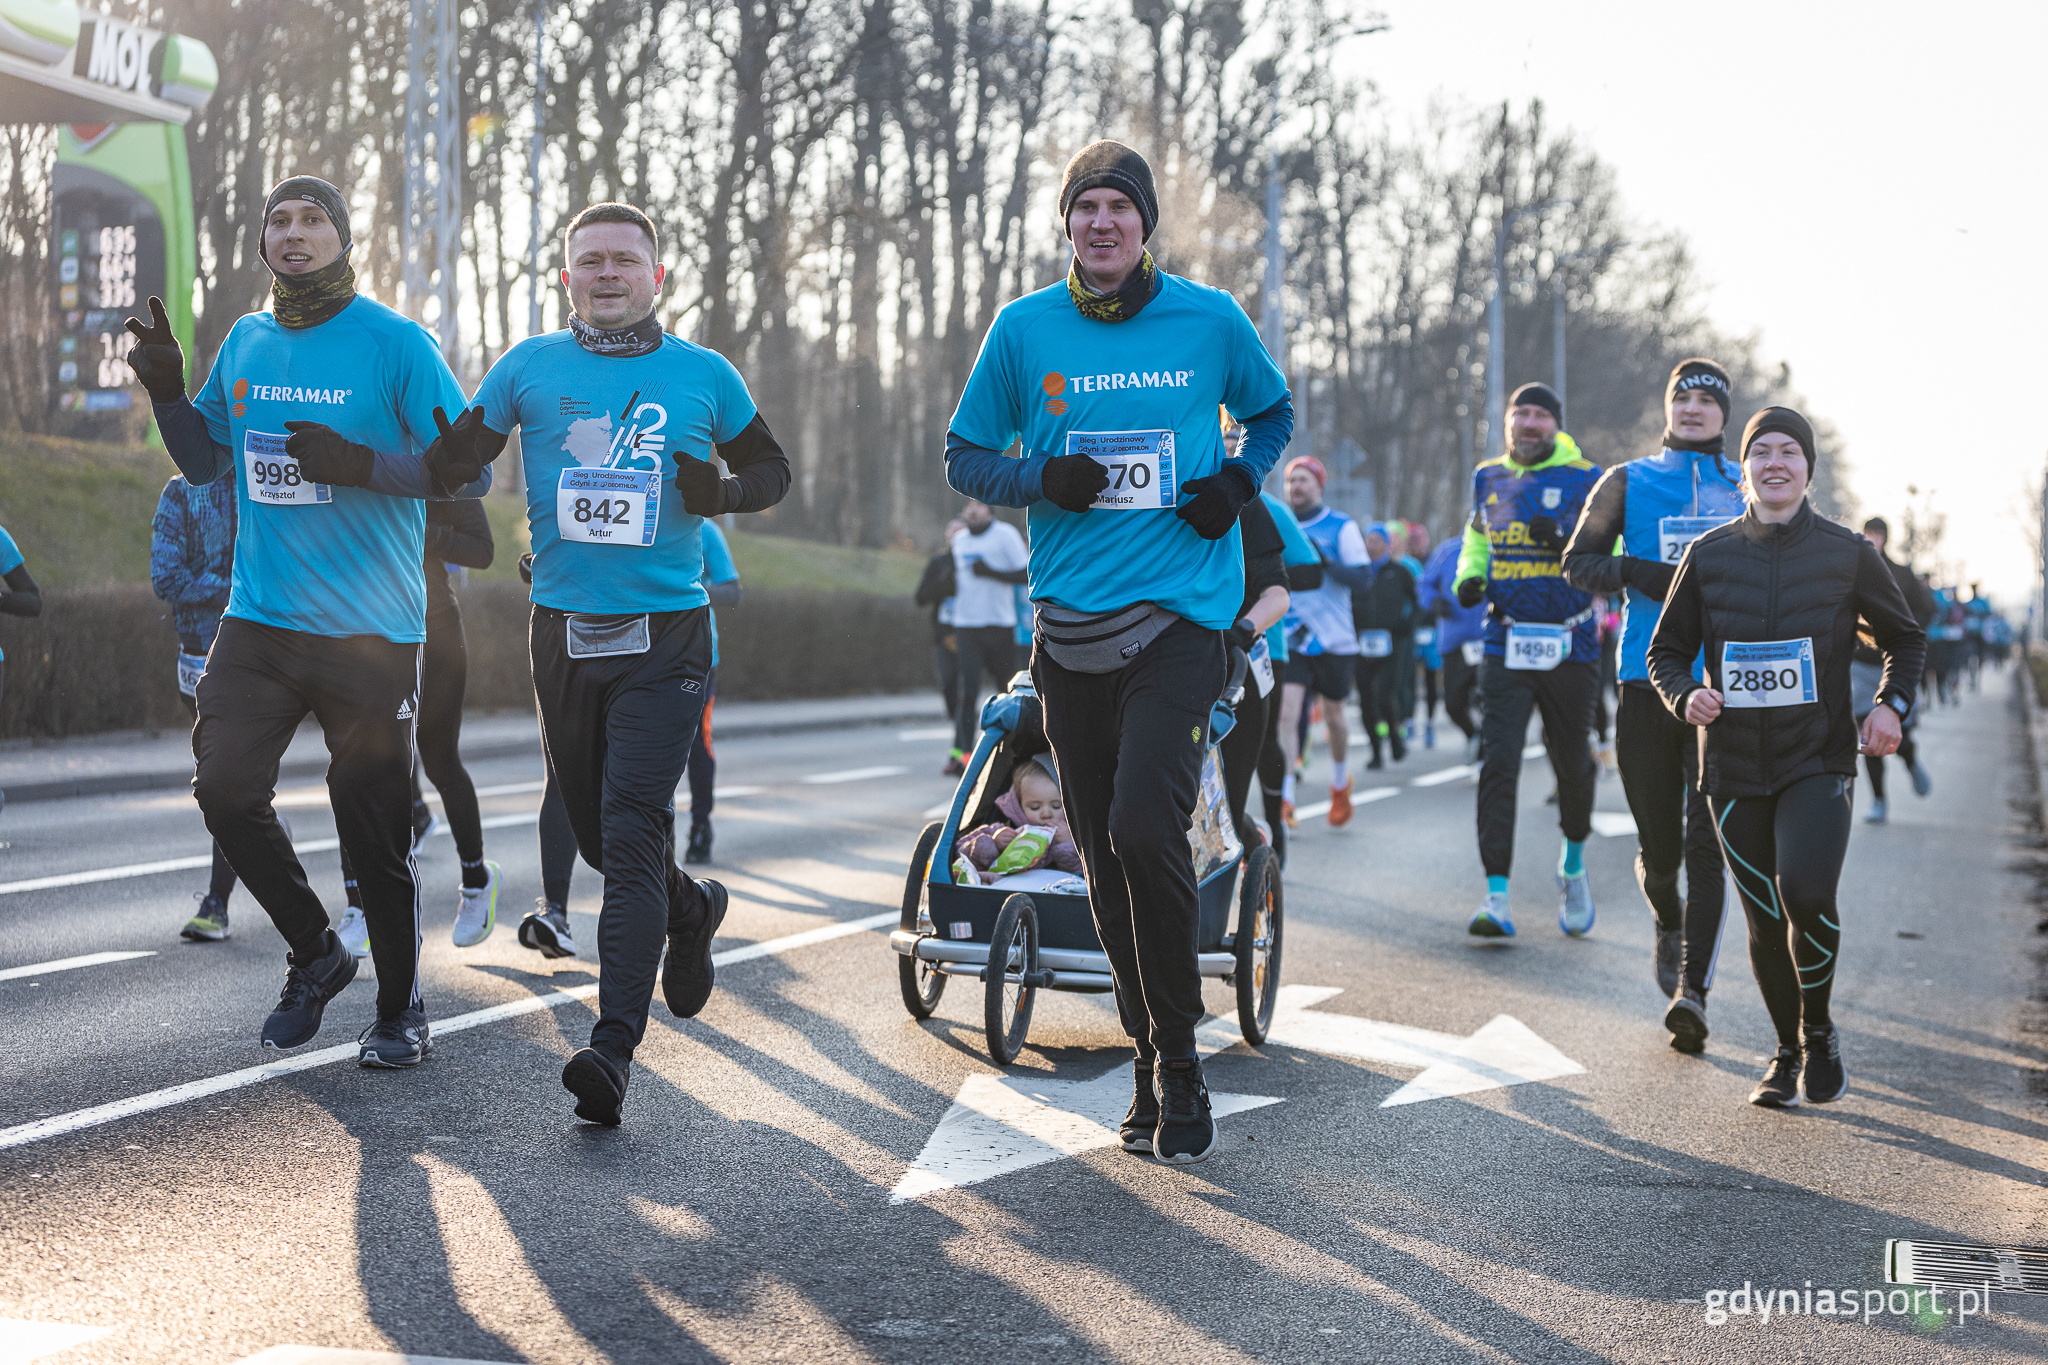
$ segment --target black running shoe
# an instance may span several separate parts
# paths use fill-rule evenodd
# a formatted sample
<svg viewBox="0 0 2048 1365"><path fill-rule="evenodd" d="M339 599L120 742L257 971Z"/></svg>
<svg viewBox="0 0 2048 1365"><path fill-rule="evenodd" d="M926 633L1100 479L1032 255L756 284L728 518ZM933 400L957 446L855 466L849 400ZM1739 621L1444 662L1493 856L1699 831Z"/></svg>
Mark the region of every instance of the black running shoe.
<svg viewBox="0 0 2048 1365"><path fill-rule="evenodd" d="M274 1050L292 1049L312 1040L320 1027L325 1005L352 981L357 971L357 960L330 930L327 934L327 955L301 966L288 952L288 975L277 1006L266 1019L261 1034L262 1047Z"/></svg>
<svg viewBox="0 0 2048 1365"><path fill-rule="evenodd" d="M629 1084L630 1062L618 1060L587 1046L575 1052L565 1065L562 1074L562 1083L578 1100L574 1113L580 1119L604 1126L618 1126L621 1121L621 1108Z"/></svg>
<svg viewBox="0 0 2048 1365"><path fill-rule="evenodd" d="M1703 1052L1709 1032L1706 1016L1705 993L1688 986L1674 993L1664 1019L1664 1027L1672 1034L1671 1046L1682 1053L1695 1054Z"/></svg>
<svg viewBox="0 0 2048 1365"><path fill-rule="evenodd" d="M1825 1103L1840 1099L1847 1091L1846 1069L1841 1057L1840 1037L1837 1027L1831 1025L1803 1029L1803 1069L1802 1080L1805 1100L1815 1103Z"/></svg>
<svg viewBox="0 0 2048 1365"><path fill-rule="evenodd" d="M712 834L710 823L706 820L702 822L693 822L684 859L685 863L691 865L703 865L711 862Z"/></svg>
<svg viewBox="0 0 2048 1365"><path fill-rule="evenodd" d="M539 951L545 958L556 959L576 956L577 950L564 906L543 900L539 902L542 908L526 915L517 928L517 939L522 946Z"/></svg>
<svg viewBox="0 0 2048 1365"><path fill-rule="evenodd" d="M1798 1050L1782 1046L1768 1065L1764 1075L1749 1097L1749 1103L1763 1107L1784 1108L1796 1107L1800 1104L1799 1087L1801 1057Z"/></svg>
<svg viewBox="0 0 2048 1365"><path fill-rule="evenodd" d="M679 1018L695 1017L708 1001L715 981L711 945L728 909L728 892L719 882L708 880L693 881L698 893L694 905L681 905L672 897L670 904L668 950L662 973L663 995L672 1013ZM674 881L687 885L692 880L679 876Z"/></svg>
<svg viewBox="0 0 2048 1365"><path fill-rule="evenodd" d="M1684 939L1682 926L1668 929L1658 927L1655 932L1654 969L1659 988L1665 998L1669 999L1679 992L1683 955Z"/></svg>
<svg viewBox="0 0 2048 1365"><path fill-rule="evenodd" d="M1401 728L1397 727L1390 731L1389 738L1389 747L1392 759L1397 763L1405 761L1408 754L1408 747Z"/></svg>
<svg viewBox="0 0 2048 1365"><path fill-rule="evenodd" d="M1179 1060L1162 1059L1155 1065L1161 1112L1151 1148L1157 1160L1178 1164L1192 1164L1209 1158L1219 1141L1199 1060L1190 1058Z"/></svg>
<svg viewBox="0 0 2048 1365"><path fill-rule="evenodd" d="M359 1064L366 1068L401 1069L419 1065L431 1052L430 1028L423 1008L413 1005L391 1019L380 1018L360 1036Z"/></svg>
<svg viewBox="0 0 2048 1365"><path fill-rule="evenodd" d="M1123 1149L1128 1152L1149 1154L1153 1151L1155 1130L1158 1126L1161 1112L1156 1088L1154 1062L1139 1057L1134 1064L1134 1095L1128 1111L1120 1126L1120 1136Z"/></svg>

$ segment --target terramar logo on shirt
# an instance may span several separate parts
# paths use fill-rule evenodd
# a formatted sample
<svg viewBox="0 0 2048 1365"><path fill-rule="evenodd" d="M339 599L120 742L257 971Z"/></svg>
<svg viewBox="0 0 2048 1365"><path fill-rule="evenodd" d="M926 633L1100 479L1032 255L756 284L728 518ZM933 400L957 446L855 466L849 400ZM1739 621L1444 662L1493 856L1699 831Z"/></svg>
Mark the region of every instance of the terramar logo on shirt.
<svg viewBox="0 0 2048 1365"><path fill-rule="evenodd" d="M344 405L353 389L316 388L300 386L253 384L246 378L238 378L233 383L231 392L235 401L232 406L232 415L238 418L246 416L248 401L271 401L307 404L321 404Z"/></svg>
<svg viewBox="0 0 2048 1365"><path fill-rule="evenodd" d="M1076 393L1106 392L1118 390L1169 387L1186 387L1196 371L1190 370L1167 370L1068 376L1055 372L1046 373L1041 384L1048 397L1044 408L1049 415L1059 416L1070 410L1070 405L1059 396L1070 388Z"/></svg>

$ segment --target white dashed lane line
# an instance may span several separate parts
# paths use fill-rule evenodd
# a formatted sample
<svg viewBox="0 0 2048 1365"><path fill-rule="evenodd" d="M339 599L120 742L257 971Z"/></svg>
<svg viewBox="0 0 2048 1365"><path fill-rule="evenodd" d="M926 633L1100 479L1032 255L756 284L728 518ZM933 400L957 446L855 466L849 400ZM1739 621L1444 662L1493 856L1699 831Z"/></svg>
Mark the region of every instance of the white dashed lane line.
<svg viewBox="0 0 2048 1365"><path fill-rule="evenodd" d="M21 1146L337 1062L357 1060L360 1050L357 1042L349 1042L292 1057L134 1096L126 1099L0 1129L0 1149ZM889 911L855 920L836 922L796 934L734 948L713 955L713 966L724 967L899 923L899 911ZM592 984L511 1001L431 1022L437 1037L595 997L599 986Z"/></svg>
<svg viewBox="0 0 2048 1365"><path fill-rule="evenodd" d="M799 779L800 783L808 785L830 785L905 775L909 768L898 765L880 765L805 776Z"/></svg>
<svg viewBox="0 0 2048 1365"><path fill-rule="evenodd" d="M106 951L0 970L0 980L25 979L70 970L157 955L154 950L133 950L129 951Z"/></svg>

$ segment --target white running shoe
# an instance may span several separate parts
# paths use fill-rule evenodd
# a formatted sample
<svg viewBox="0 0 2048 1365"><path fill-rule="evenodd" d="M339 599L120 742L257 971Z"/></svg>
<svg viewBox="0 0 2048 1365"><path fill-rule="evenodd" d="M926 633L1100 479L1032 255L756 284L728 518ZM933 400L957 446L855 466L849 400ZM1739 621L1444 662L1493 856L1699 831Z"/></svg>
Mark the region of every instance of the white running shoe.
<svg viewBox="0 0 2048 1365"><path fill-rule="evenodd" d="M1595 921L1595 908L1590 891L1589 874L1582 872L1574 876L1558 875L1557 879L1561 894L1559 921L1560 928L1568 936L1582 936L1591 930Z"/></svg>
<svg viewBox="0 0 2048 1365"><path fill-rule="evenodd" d="M501 882L501 873L498 863L486 861L487 883L481 888L460 887L458 911L452 931L452 940L456 947L470 947L481 943L491 935L495 926L496 908Z"/></svg>
<svg viewBox="0 0 2048 1365"><path fill-rule="evenodd" d="M1908 767L1916 796L1925 797L1931 793L1932 785L1931 776L1923 765L1916 760Z"/></svg>
<svg viewBox="0 0 2048 1365"><path fill-rule="evenodd" d="M1887 823L1888 813L1888 806L1885 799L1872 799L1865 817L1865 823L1875 825L1881 825Z"/></svg>
<svg viewBox="0 0 2048 1365"><path fill-rule="evenodd" d="M365 918L361 908L352 905L345 908L342 918L335 927L335 934L355 958L362 959L369 955L370 947Z"/></svg>

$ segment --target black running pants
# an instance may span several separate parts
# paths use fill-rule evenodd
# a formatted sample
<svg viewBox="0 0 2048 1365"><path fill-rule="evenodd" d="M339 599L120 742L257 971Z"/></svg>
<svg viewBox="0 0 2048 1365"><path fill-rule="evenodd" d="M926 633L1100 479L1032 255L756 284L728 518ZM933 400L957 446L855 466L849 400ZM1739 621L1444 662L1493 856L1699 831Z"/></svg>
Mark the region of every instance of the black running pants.
<svg viewBox="0 0 2048 1365"><path fill-rule="evenodd" d="M1244 696L1235 710L1236 722L1219 747L1228 803L1236 829L1245 830L1246 806L1252 780L1258 774L1269 727L1267 713L1269 709L1277 712L1278 696L1260 697L1252 680L1247 675Z"/></svg>
<svg viewBox="0 0 2048 1365"><path fill-rule="evenodd" d="M1455 647L1444 653L1444 682L1443 707L1446 715L1468 739L1477 733L1471 713L1471 705L1478 678L1478 668L1465 662L1461 647Z"/></svg>
<svg viewBox="0 0 2048 1365"><path fill-rule="evenodd" d="M1817 1027L1830 1023L1830 1001L1841 938L1837 891L1850 833L1853 778L1819 773L1767 797L1709 798L1726 858L1748 918L1751 962L1781 1047L1800 1047L1800 1026Z"/></svg>
<svg viewBox="0 0 2048 1365"><path fill-rule="evenodd" d="M321 724L331 758L327 778L339 841L357 875L378 983L378 1014L385 1019L422 1002L418 976L420 925L416 872L410 856L412 787L421 646L371 636L323 637L230 617L222 622L197 690L194 791L208 828L254 899L264 908L300 962L327 950L329 919L272 807L280 760L302 719L310 712Z"/></svg>
<svg viewBox="0 0 2048 1365"><path fill-rule="evenodd" d="M958 648L956 681L955 748L971 753L980 732L979 695L984 674L990 675L999 688L1007 685L1015 671L1016 645L1014 628L1009 626L957 627L954 632Z"/></svg>
<svg viewBox="0 0 2048 1365"><path fill-rule="evenodd" d="M681 922L702 913L701 893L674 862L674 800L705 704L710 671L709 607L653 614L648 619L649 647L644 653L572 658L568 651L568 614L535 604L531 615L530 650L545 752L581 855L606 877L599 926L599 1010L590 1045L620 1060L629 1059L643 1036L672 916Z"/></svg>
<svg viewBox="0 0 2048 1365"><path fill-rule="evenodd" d="M687 773L690 792L690 814L692 826L708 823L714 808L717 765L712 737L715 704L716 670L714 665L707 678L705 707L687 761Z"/></svg>
<svg viewBox="0 0 2048 1365"><path fill-rule="evenodd" d="M1032 652L1031 673L1043 704L1047 734L1059 765L1067 814L1084 864L1098 936L1110 961L1121 1022L1142 1053L1176 1060L1195 1056L1194 1030L1204 1013L1199 972L1197 887L1188 836L1198 796L1210 712L1226 681L1223 634L1182 620L1167 628L1124 668L1106 675L1065 670L1040 648Z"/></svg>
<svg viewBox="0 0 2048 1365"><path fill-rule="evenodd" d="M550 768L547 775L543 798L538 817L538 838L544 899L550 904L566 906L578 851L575 833L569 822L558 782Z"/></svg>
<svg viewBox="0 0 2048 1365"><path fill-rule="evenodd" d="M1725 866L1705 794L1698 789L1698 729L1673 716L1651 687L1633 683L1621 686L1615 724L1616 755L1625 794L1638 830L1638 881L1662 929L1684 928L1685 982L1703 992L1710 986L1725 906ZM1678 892L1681 865L1685 875L1684 897Z"/></svg>
<svg viewBox="0 0 2048 1365"><path fill-rule="evenodd" d="M1545 743L1557 783L1560 828L1565 839L1579 843L1589 838L1597 769L1588 743L1599 670L1597 664L1565 662L1550 671L1509 670L1501 659L1488 657L1480 667L1479 689L1483 702L1483 757L1476 801L1479 850L1487 877L1511 875L1522 751L1532 710L1541 714Z"/></svg>

